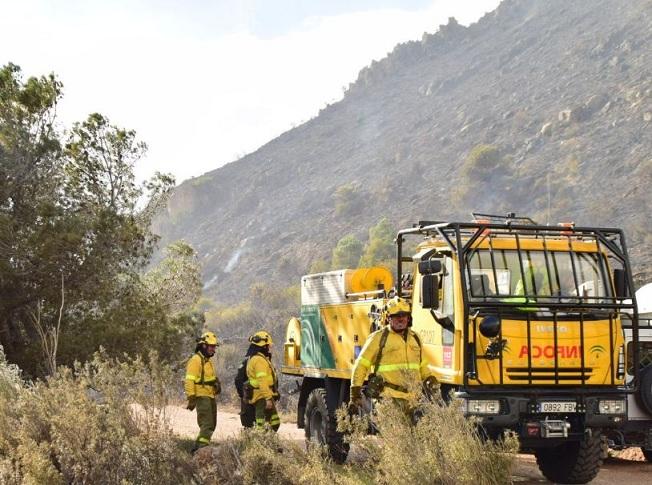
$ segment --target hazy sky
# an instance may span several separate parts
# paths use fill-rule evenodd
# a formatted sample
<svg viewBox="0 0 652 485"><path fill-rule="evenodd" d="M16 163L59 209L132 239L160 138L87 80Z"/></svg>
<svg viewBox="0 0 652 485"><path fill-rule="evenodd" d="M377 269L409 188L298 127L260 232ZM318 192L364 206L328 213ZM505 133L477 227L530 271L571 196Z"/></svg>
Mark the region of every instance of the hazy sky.
<svg viewBox="0 0 652 485"><path fill-rule="evenodd" d="M55 72L64 84L64 98L57 113L65 127L97 110L122 127L135 129L150 150L136 171L141 179L157 170L174 173L178 182L214 169L252 151L287 130L315 116L320 108L342 98L343 88L355 80L360 69L385 56L397 43L421 38L424 31L432 33L452 15L466 26L497 6L500 0L212 0L0 0L0 64L11 62L20 65L27 76Z"/></svg>

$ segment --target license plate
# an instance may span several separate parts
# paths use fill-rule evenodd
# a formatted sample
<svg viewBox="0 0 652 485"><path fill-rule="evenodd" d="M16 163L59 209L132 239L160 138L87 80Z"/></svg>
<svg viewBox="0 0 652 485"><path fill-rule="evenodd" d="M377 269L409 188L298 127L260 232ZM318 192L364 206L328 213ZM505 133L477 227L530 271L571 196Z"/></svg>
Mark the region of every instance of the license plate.
<svg viewBox="0 0 652 485"><path fill-rule="evenodd" d="M539 412L544 413L576 413L576 402L564 401L543 401L538 403Z"/></svg>

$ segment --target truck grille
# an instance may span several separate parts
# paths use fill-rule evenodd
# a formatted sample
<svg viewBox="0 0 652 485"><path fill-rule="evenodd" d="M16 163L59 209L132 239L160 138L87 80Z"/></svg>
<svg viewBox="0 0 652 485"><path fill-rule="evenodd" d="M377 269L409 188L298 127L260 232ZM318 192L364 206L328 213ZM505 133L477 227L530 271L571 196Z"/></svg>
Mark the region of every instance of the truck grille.
<svg viewBox="0 0 652 485"><path fill-rule="evenodd" d="M582 377L582 367L557 367L557 379L555 376L555 367L533 367L531 370L531 378L533 383L537 383L543 381L555 381L555 378L559 381L586 381L590 379L592 375L593 368L584 367L584 376ZM509 367L506 369L508 379L521 382L530 380L528 367Z"/></svg>

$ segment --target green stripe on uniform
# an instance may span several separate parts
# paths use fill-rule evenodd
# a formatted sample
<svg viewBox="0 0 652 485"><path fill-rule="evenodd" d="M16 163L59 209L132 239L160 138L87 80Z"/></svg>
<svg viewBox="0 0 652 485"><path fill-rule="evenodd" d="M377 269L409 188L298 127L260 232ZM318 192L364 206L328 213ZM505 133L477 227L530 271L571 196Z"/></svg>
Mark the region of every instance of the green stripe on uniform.
<svg viewBox="0 0 652 485"><path fill-rule="evenodd" d="M371 367L371 362L365 358L363 357L359 357L359 359L360 363L364 365L364 366L368 368Z"/></svg>

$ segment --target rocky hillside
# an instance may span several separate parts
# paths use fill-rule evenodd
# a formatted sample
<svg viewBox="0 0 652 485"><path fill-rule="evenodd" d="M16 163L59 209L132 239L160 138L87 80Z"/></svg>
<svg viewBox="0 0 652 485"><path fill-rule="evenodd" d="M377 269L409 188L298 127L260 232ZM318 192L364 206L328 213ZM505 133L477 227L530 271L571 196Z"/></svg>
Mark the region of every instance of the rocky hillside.
<svg viewBox="0 0 652 485"><path fill-rule="evenodd" d="M622 226L627 230L639 280L652 279L652 235L647 225L652 204L652 26L652 0L505 0L497 9L466 29L452 19L434 34L397 46L390 55L362 70L341 101L322 110L316 118L284 134L244 158L178 186L165 213L156 223L164 241L183 238L195 245L203 261L206 292L217 301L237 302L255 281L295 284L314 259L327 258L338 239L351 232L364 241L368 229L384 215L398 228L423 218L468 218L471 210L502 213L513 210L544 223L573 220L579 223Z"/></svg>

